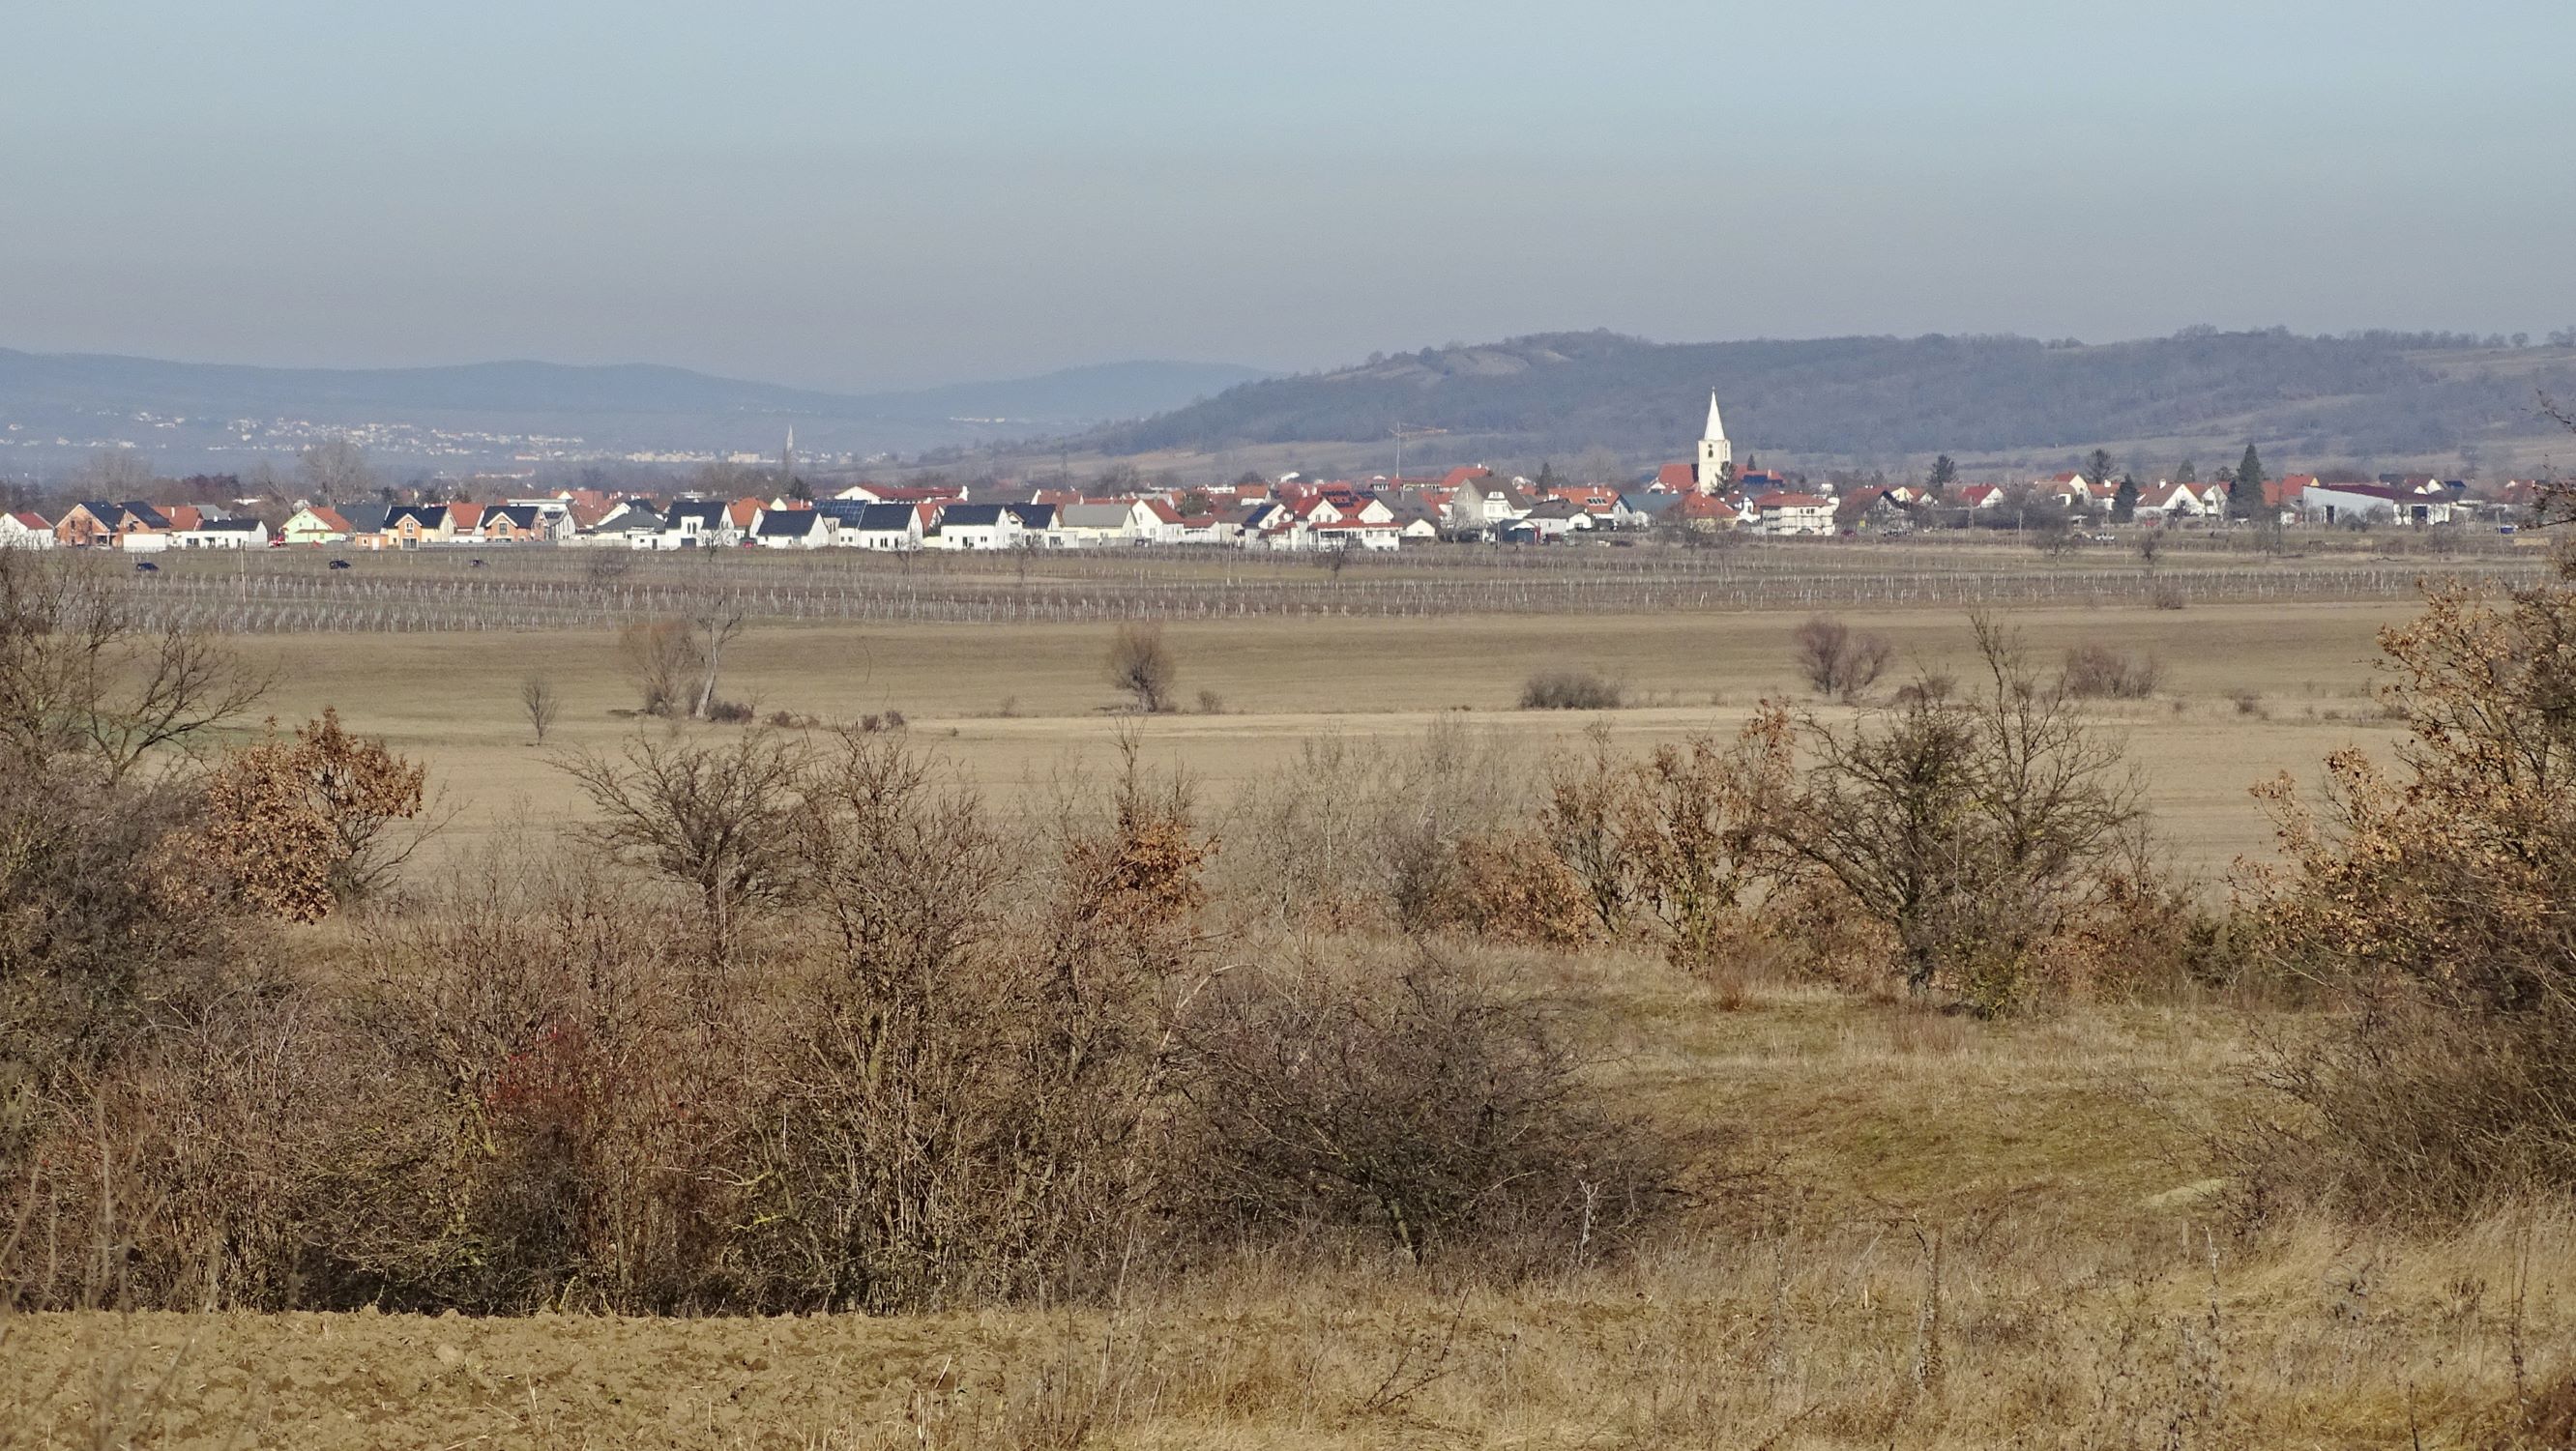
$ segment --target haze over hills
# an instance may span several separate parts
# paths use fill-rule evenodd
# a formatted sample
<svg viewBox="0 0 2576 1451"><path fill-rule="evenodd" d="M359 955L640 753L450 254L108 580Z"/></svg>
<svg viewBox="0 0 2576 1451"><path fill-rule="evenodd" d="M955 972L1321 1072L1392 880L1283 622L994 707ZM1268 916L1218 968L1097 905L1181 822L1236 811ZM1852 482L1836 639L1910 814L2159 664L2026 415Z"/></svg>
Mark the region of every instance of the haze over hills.
<svg viewBox="0 0 2576 1451"><path fill-rule="evenodd" d="M893 454L981 472L1044 474L1064 460L1137 459L1153 468L1386 470L1394 428L1447 430L1409 444L1414 464L1614 458L1623 470L1685 454L1717 389L1739 457L1792 468L1905 467L1945 450L1967 467L2062 466L2098 446L2146 474L2191 454L2210 467L2253 441L2282 466L2370 465L2527 472L2576 449L2536 408L2540 392L2576 400L2576 336L2537 345L2451 334L2364 333L2335 337L2196 329L2165 338L2091 345L2002 336L1868 337L1668 345L1604 332L1548 334L1375 357L1357 366L1284 378L1236 365L1143 361L1079 367L1027 378L856 396L808 390L649 365L573 366L526 361L389 369L288 369L0 350L0 473L64 468L109 443L148 448L163 471L235 468L346 431L390 465L455 469L626 457L686 462L725 454L773 456L793 426L801 456L822 467L886 466Z"/></svg>
<svg viewBox="0 0 2576 1451"><path fill-rule="evenodd" d="M1421 461L1565 459L1606 447L1627 463L1682 457L1702 426L1709 389L1718 391L1738 457L1798 467L1896 463L1946 450L1965 461L2052 463L2103 446L2148 468L2190 451L2211 465L2253 441L2282 462L2530 466L2554 447L2563 459L2576 449L2537 409L2538 392L2576 399L2576 349L2564 333L2541 345L2449 334L2370 333L2333 337L2194 329L2165 338L2085 346L2005 336L1855 337L1665 345L1604 332L1550 334L1382 357L1342 370L1253 382L1151 419L1099 429L1077 441L1081 453L1163 459L1214 456L1256 465L1284 460L1383 470L1395 427L1448 429L1412 445Z"/></svg>
<svg viewBox="0 0 2576 1451"><path fill-rule="evenodd" d="M0 349L0 469L63 463L107 444L128 443L153 450L164 468L221 467L249 456L290 451L331 432L348 431L384 455L483 461L661 453L776 452L791 425L808 456L866 456L1040 436L1159 413L1268 373L1238 365L1143 361L1077 367L1033 377L868 395L837 395L650 365L578 366L522 361L389 369L286 369L84 354L37 354Z"/></svg>

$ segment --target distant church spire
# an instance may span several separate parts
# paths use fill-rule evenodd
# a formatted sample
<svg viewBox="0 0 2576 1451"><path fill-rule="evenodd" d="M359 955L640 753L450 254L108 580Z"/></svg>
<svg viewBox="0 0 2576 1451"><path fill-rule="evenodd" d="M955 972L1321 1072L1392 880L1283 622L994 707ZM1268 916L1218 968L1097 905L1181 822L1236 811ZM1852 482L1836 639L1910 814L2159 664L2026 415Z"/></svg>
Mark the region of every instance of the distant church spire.
<svg viewBox="0 0 2576 1451"><path fill-rule="evenodd" d="M1716 394L1712 389L1704 434L1698 446L1694 470L1694 481L1700 494L1711 495L1723 492L1731 482L1732 460L1731 444L1725 435Z"/></svg>

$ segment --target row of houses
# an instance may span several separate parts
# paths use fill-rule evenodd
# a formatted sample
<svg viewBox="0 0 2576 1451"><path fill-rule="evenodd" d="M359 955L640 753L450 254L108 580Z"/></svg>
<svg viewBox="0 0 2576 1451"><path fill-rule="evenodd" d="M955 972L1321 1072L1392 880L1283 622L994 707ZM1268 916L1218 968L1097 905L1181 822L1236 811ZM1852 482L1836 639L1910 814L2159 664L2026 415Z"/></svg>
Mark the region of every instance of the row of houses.
<svg viewBox="0 0 2576 1451"><path fill-rule="evenodd" d="M2080 517L2114 513L2122 488L2069 472L2023 484L1955 483L1943 489L1898 485L1841 490L1800 486L1775 473L1726 471L1717 489L1700 488L1691 465L1672 465L1644 485L1538 483L1465 466L1437 478L1320 482L1298 478L1107 499L1037 488L1008 499L971 499L965 487L853 485L828 500L682 497L663 502L581 490L496 502L301 504L273 534L259 519L209 506L97 501L74 502L52 519L31 510L0 514L0 547L107 547L136 551L332 545L381 550L532 544L666 550L725 548L997 551L1199 546L1285 551L1388 550L1439 539L1546 544L1593 533L1668 528L1788 537L1908 530L1938 511L1949 519L2042 504ZM2469 501L2460 482L2390 475L2375 483L2294 475L2264 483L2265 511L2285 522L2389 521L2441 525L2494 501ZM2147 523L2226 518L2231 508L2226 484L2161 481L2135 488L2134 519Z"/></svg>
<svg viewBox="0 0 2576 1451"><path fill-rule="evenodd" d="M57 547L116 547L139 551L260 548L271 542L266 526L256 517L230 516L208 505L158 505L141 501L79 501L50 518L34 509L0 512L0 547L47 549Z"/></svg>

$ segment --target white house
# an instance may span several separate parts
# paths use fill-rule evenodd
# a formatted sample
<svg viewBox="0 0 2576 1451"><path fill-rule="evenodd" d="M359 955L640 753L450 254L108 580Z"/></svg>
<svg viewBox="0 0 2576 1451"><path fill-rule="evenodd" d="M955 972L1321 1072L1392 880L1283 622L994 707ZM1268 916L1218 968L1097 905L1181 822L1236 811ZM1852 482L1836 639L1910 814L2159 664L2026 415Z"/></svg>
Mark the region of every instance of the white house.
<svg viewBox="0 0 2576 1451"><path fill-rule="evenodd" d="M720 500L689 499L674 501L661 517L662 527L647 547L657 550L728 547L739 541L740 534L730 520L727 502Z"/></svg>
<svg viewBox="0 0 2576 1451"><path fill-rule="evenodd" d="M238 519L201 519L194 528L172 531L165 536L167 547L182 549L263 549L268 543L268 535L263 525L255 518Z"/></svg>
<svg viewBox="0 0 2576 1451"><path fill-rule="evenodd" d="M1392 552L1400 547L1403 527L1391 522L1372 522L1352 517L1332 522L1304 526L1296 532L1305 536L1306 547L1325 550L1340 549Z"/></svg>
<svg viewBox="0 0 2576 1451"><path fill-rule="evenodd" d="M2449 494L2436 486L2430 491L2416 491L2400 485L2338 484L2311 484L2301 491L2297 501L2303 517L2312 522L2334 524L2352 521L2437 525L2452 522L2455 505Z"/></svg>
<svg viewBox="0 0 2576 1451"><path fill-rule="evenodd" d="M2134 513L2140 522L2155 522L2206 517L2211 510L2193 485L2160 482L2140 491Z"/></svg>
<svg viewBox="0 0 2576 1451"><path fill-rule="evenodd" d="M1773 537L1831 535L1834 531L1835 501L1830 495L1778 492L1759 495L1750 501L1751 523L1756 533Z"/></svg>
<svg viewBox="0 0 2576 1451"><path fill-rule="evenodd" d="M51 549L56 543L53 526L40 515L30 511L0 512L0 548Z"/></svg>
<svg viewBox="0 0 2576 1451"><path fill-rule="evenodd" d="M859 507L855 514L840 514L839 541L842 545L878 551L907 552L924 547L922 512L910 503L868 503Z"/></svg>
<svg viewBox="0 0 2576 1451"><path fill-rule="evenodd" d="M924 541L930 547L954 550L998 550L1011 548L1020 543L1024 531L1017 517L1006 506L995 504L950 503L939 509L934 533Z"/></svg>
<svg viewBox="0 0 2576 1451"><path fill-rule="evenodd" d="M758 547L773 549L811 549L827 547L836 542L836 521L816 508L786 509L765 507L756 518L750 537Z"/></svg>

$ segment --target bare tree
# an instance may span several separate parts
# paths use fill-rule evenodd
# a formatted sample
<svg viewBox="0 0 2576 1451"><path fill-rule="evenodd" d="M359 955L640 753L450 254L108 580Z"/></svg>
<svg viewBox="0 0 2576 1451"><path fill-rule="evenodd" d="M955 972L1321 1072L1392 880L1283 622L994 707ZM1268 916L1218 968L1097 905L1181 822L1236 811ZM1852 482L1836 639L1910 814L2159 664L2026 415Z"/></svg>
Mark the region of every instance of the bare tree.
<svg viewBox="0 0 2576 1451"><path fill-rule="evenodd" d="M583 551L583 571L586 582L597 588L604 588L622 579L633 571L640 551L609 545L589 547Z"/></svg>
<svg viewBox="0 0 2576 1451"><path fill-rule="evenodd" d="M1881 678L1894 659L1894 647L1883 635L1856 631L1836 617L1818 615L1801 624L1794 636L1797 658L1804 677L1818 693L1847 700L1856 698Z"/></svg>
<svg viewBox="0 0 2576 1451"><path fill-rule="evenodd" d="M1178 670L1169 647L1164 642L1160 623L1131 622L1120 625L1114 635L1108 658L1108 675L1111 683L1134 698L1138 711L1157 714L1168 709Z"/></svg>
<svg viewBox="0 0 2576 1451"><path fill-rule="evenodd" d="M362 497L376 486L376 477L363 449L345 434L338 434L306 448L298 456L298 484L314 498L341 501Z"/></svg>
<svg viewBox="0 0 2576 1451"><path fill-rule="evenodd" d="M1983 1012L2010 1012L2027 992L2030 954L2105 885L2100 871L2128 843L2142 817L2135 784L2122 773L2121 747L2088 731L2063 692L2042 682L2013 639L1990 619L1978 617L1974 629L1988 679L1970 698L1920 690L1843 731L1810 720L1806 733L1816 763L1784 818L1782 833L1791 851L1836 882L1849 902L1893 934L1905 981L1917 992L1948 985Z"/></svg>
<svg viewBox="0 0 2576 1451"><path fill-rule="evenodd" d="M538 744L542 746L550 727L558 713L560 701L549 679L541 674L532 674L523 681L520 692L520 702L534 732Z"/></svg>
<svg viewBox="0 0 2576 1451"><path fill-rule="evenodd" d="M235 719L267 692L270 681L245 669L236 657L211 637L174 622L152 623L137 615L112 577L73 559L39 559L17 551L0 551L0 743L28 768L70 754L87 755L108 781L116 781L165 748L188 748L213 728Z"/></svg>
<svg viewBox="0 0 2576 1451"><path fill-rule="evenodd" d="M674 619L631 622L620 629L619 646L626 672L638 691L643 712L650 715L673 715L679 713L688 678L695 671L694 641L686 622Z"/></svg>
<svg viewBox="0 0 2576 1451"><path fill-rule="evenodd" d="M743 633L748 619L742 603L728 596L708 595L689 616L700 677L690 714L697 719L710 719L714 716L724 651Z"/></svg>
<svg viewBox="0 0 2576 1451"><path fill-rule="evenodd" d="M96 450L74 473L73 486L85 497L115 500L130 499L151 489L156 479L150 455L129 445Z"/></svg>
<svg viewBox="0 0 2576 1451"><path fill-rule="evenodd" d="M711 963L729 961L737 935L740 908L772 897L789 878L798 840L794 827L803 793L804 753L795 743L755 729L728 745L666 744L638 735L617 758L576 755L560 763L599 814L584 830L589 838L618 856L697 891Z"/></svg>

